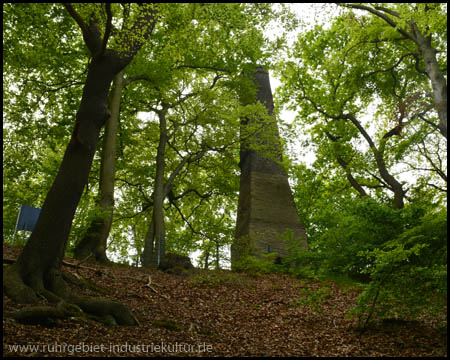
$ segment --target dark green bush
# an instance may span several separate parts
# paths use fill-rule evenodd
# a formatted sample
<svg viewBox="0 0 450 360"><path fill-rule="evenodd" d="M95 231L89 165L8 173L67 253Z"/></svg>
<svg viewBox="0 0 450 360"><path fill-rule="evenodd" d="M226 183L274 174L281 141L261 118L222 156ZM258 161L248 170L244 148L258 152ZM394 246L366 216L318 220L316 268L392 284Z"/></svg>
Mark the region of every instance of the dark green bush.
<svg viewBox="0 0 450 360"><path fill-rule="evenodd" d="M389 205L379 203L369 198L344 199L339 205L331 205L321 210L314 220L315 224L308 229L308 251L302 251L298 243L286 236L291 252L288 262L300 265L295 271L310 274L331 273L348 276L359 281L368 281L370 278L365 270L372 265L372 261L362 254L366 251L374 250L395 239L405 231L417 225L425 210L412 206L401 210L392 209Z"/></svg>
<svg viewBox="0 0 450 360"><path fill-rule="evenodd" d="M298 242L286 235L291 252L286 262L294 265L289 271L302 278L323 278L332 274L351 278L366 283L365 288L352 312L359 318L361 326L366 326L372 319L391 318L401 318L412 319L424 314L440 316L446 313L447 271L447 209L438 210L429 204L411 203L399 210L392 209L389 205L380 203L368 198L345 199L334 205L325 206L318 214L311 218L308 235L308 251L301 250Z"/></svg>
<svg viewBox="0 0 450 360"><path fill-rule="evenodd" d="M442 210L437 212L431 212L420 218L418 224L399 235L379 248L360 252L359 255L365 257L371 266L363 271L370 276L371 281L358 300L358 304L352 312L359 317L360 325L364 328L373 318L401 318L414 319L424 313L437 317L442 317L446 313L447 293L447 210Z"/></svg>
<svg viewBox="0 0 450 360"><path fill-rule="evenodd" d="M275 260L279 255L276 253L272 253L268 254L264 254L260 258L250 255L241 258L237 263L233 265L233 271L242 272L254 276L265 274L276 273L282 271L282 266L275 264Z"/></svg>

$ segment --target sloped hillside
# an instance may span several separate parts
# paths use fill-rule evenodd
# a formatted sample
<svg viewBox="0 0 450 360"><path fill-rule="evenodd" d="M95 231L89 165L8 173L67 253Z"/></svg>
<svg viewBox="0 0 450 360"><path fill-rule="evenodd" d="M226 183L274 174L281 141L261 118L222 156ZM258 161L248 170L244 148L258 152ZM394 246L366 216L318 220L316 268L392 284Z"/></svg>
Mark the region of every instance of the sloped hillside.
<svg viewBox="0 0 450 360"><path fill-rule="evenodd" d="M425 321L412 323L388 322L378 324L361 334L354 328L355 322L346 317L347 309L353 305L357 297L357 291L340 287L334 283L323 283L301 280L285 275L266 275L255 277L223 271L219 272L196 270L189 274L172 275L153 270L146 270L123 266L111 267L80 263L66 257L66 262L79 266L64 266L64 270L75 278L87 282L89 286L73 285L73 290L85 295L102 296L121 301L132 309L141 326L130 327L109 327L86 317L74 317L55 321L51 326L24 325L9 317L3 317L3 354L7 356L244 356L447 356L446 336L433 328ZM4 296L3 310L8 313L27 306L15 304ZM19 254L20 249L3 245L4 258L13 259ZM312 298L318 293L318 304L307 300L305 293Z"/></svg>

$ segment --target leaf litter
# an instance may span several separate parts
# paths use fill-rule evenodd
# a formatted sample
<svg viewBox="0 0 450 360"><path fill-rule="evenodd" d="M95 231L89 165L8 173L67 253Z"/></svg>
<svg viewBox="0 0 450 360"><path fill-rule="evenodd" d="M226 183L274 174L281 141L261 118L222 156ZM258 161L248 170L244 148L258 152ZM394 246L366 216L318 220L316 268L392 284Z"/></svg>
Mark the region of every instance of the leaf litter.
<svg viewBox="0 0 450 360"><path fill-rule="evenodd" d="M255 276L234 273L224 270L216 271L195 269L191 274L177 275L166 274L160 271L124 266L109 266L81 263L73 259L65 258L66 263L78 264L82 267L63 266L63 272L87 280L99 288L106 290L107 295L100 294L93 288L82 288L71 284L72 289L82 295L107 297L121 302L132 309L141 326L107 327L92 320L81 321L63 320L55 327L49 328L38 325L22 325L9 318L3 318L3 356L54 357L126 356L131 357L168 356L379 356L447 356L447 335L435 329L427 321L399 323L382 323L369 329L362 334L355 329L356 321L349 318L347 312L356 302L358 291L345 290L334 282L327 283L328 291L318 307L301 301L303 289L307 288L310 294L324 286L320 282L300 280L292 276L279 274ZM15 259L22 249L3 244L4 258ZM3 311L11 311L24 307L3 296Z"/></svg>

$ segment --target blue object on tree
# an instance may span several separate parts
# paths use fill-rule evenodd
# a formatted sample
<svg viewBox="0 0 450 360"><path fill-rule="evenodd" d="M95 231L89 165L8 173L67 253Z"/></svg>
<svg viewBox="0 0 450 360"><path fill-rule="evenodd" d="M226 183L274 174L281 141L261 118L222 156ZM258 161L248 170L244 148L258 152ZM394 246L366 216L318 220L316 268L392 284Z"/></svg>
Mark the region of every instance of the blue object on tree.
<svg viewBox="0 0 450 360"><path fill-rule="evenodd" d="M12 242L14 244L16 232L18 230L33 231L39 217L41 209L26 205L22 205L19 213L14 234Z"/></svg>

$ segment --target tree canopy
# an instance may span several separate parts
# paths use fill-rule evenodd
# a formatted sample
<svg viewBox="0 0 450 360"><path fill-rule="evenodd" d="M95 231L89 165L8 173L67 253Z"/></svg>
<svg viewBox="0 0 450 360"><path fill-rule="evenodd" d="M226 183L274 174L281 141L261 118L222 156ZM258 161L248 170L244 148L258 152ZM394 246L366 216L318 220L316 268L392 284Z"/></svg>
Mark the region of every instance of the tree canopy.
<svg viewBox="0 0 450 360"><path fill-rule="evenodd" d="M254 83L242 75L261 65L267 68L282 82L276 93L275 118L283 124L283 109L296 113L294 122L282 125L285 154L282 163L290 175L298 212L307 229L309 251L303 252L294 239L286 239L292 247L290 263L303 265L284 269L306 277L334 273L368 283L355 312L366 324L374 314L387 316L425 311L440 313L446 291L447 137L447 7L445 3L389 4L337 4L335 17L327 14L327 23L304 28L287 6L255 3L111 4L65 4L16 3L4 5L3 30L3 194L3 241L11 241L20 204L42 207L48 217L29 240L49 234L61 243L55 253L61 263L64 252L72 256L97 219L111 216L102 251L114 261L140 265L148 249L153 252L164 243L165 251L186 255L197 253L199 267L229 267L229 246L234 239L239 183L239 148L241 139L240 126L242 119L254 116L269 118L263 105L244 100L255 95ZM102 181L107 132L103 124L111 119L115 88L118 98L111 156L114 161L108 206L101 207ZM312 152L316 158L310 165L297 160L289 144L294 142L298 153ZM67 224L54 223L52 216L67 210ZM45 281L28 284L40 289L50 281L44 274ZM274 23L283 31L267 36ZM298 32L292 45L286 35ZM19 270L21 277L27 279L27 271ZM71 199L65 205L62 193ZM250 264L261 271L260 263Z"/></svg>

